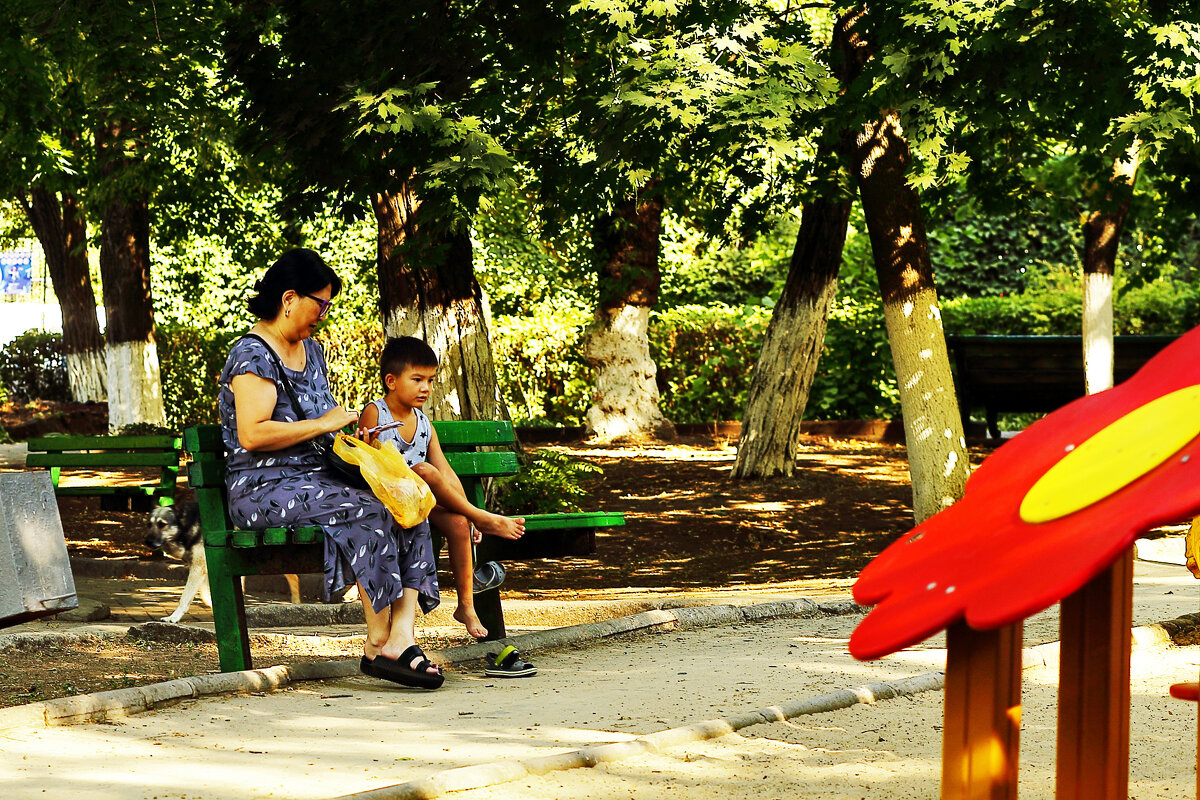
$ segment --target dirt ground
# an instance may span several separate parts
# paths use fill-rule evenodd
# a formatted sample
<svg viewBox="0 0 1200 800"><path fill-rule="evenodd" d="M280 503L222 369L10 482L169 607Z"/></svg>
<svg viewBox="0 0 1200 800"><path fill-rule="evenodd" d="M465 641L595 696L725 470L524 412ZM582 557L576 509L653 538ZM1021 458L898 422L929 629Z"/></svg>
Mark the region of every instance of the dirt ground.
<svg viewBox="0 0 1200 800"><path fill-rule="evenodd" d="M582 444L552 445L604 470L590 479L587 509L624 511L627 526L599 532L595 558L508 564L505 596L547 599L604 596L631 587L665 592L787 583L806 579L852 579L866 562L911 524L911 496L904 447L865 441L805 438L794 477L766 482L732 482L727 478L735 455L732 441L712 436L692 436L654 447L593 448ZM9 650L0 653L0 706L216 671L216 646L204 644L153 645L91 643L69 647ZM61 498L59 504L69 551L73 556L156 558L143 546L143 513L100 511L97 498ZM255 646L258 664L353 656L359 645L352 642L312 653L274 652L271 644ZM0 425L9 422L0 408Z"/></svg>

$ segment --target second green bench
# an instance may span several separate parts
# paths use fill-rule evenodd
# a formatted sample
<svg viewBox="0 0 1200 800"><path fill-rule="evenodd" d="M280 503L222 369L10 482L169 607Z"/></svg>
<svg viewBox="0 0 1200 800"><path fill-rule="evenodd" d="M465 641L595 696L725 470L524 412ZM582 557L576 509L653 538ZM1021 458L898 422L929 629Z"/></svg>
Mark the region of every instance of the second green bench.
<svg viewBox="0 0 1200 800"><path fill-rule="evenodd" d="M101 498L101 508L105 510L147 510L156 505L164 506L173 504L180 464L182 438L176 435L134 435L88 436L52 434L29 439L26 468L48 468L57 496L97 496ZM157 469L157 477L135 485L118 485L105 481L94 481L84 484L60 485L62 469L75 469L92 471L144 469Z"/></svg>

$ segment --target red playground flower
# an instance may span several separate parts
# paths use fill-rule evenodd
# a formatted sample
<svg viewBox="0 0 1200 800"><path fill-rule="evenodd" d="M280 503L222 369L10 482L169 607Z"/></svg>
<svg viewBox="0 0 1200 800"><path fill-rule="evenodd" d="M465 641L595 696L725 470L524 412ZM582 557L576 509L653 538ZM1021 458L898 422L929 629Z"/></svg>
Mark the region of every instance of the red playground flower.
<svg viewBox="0 0 1200 800"><path fill-rule="evenodd" d="M962 617L973 629L993 629L1033 615L1073 593L1117 559L1143 531L1200 514L1200 331L1198 327L1174 341L1128 380L1109 390L1076 400L1041 419L994 452L968 479L963 499L909 531L866 566L853 586L858 603L876 606L851 635L849 650L857 659L876 659L925 639Z"/></svg>

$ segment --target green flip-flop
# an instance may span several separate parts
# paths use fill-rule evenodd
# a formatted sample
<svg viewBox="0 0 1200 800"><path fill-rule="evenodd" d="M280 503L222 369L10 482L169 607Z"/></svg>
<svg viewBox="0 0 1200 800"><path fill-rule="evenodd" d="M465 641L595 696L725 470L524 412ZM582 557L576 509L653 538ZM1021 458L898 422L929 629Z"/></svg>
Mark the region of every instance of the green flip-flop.
<svg viewBox="0 0 1200 800"><path fill-rule="evenodd" d="M488 653L489 664L485 669L485 675L492 677L510 678L531 676L537 673L537 668L532 664L521 659L519 652L509 644L498 653Z"/></svg>

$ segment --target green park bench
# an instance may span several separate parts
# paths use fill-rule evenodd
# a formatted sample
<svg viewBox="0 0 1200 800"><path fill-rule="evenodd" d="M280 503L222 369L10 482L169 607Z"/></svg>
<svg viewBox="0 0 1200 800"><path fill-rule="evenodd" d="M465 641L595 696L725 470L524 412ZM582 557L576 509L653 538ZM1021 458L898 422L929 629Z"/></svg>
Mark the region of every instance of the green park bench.
<svg viewBox="0 0 1200 800"><path fill-rule="evenodd" d="M103 510L148 510L155 505L173 505L182 449L182 438L176 435L113 435L89 436L53 434L29 439L26 468L49 468L56 496L99 496ZM115 485L110 480L61 486L60 481L62 469L96 471L147 469L158 468L158 479L132 485Z"/></svg>
<svg viewBox="0 0 1200 800"><path fill-rule="evenodd" d="M983 407L988 431L993 438L1001 437L996 416L1001 412L1049 412L1085 395L1085 385L1081 336L1057 335L1017 336L988 335L947 336L947 344L951 354L958 400L965 430L971 410ZM1178 337L1174 335L1116 335L1114 339L1114 381L1118 383L1128 378L1153 356Z"/></svg>
<svg viewBox="0 0 1200 800"><path fill-rule="evenodd" d="M273 528L254 530L236 530L229 519L224 475L225 454L219 425L201 425L187 428L184 433L185 448L192 458L188 473L189 485L196 491L204 540L221 671L249 670L252 666L240 575L323 572L323 534L317 527ZM506 540L486 535L476 548L477 561L513 561L590 555L595 552L595 533L600 528L624 525L624 514L609 512L525 515L527 532L520 540ZM472 501L481 508L484 504L483 478L517 474L518 456L511 450L483 452L478 447L512 447L515 438L510 422L482 421L434 421L441 446ZM478 615L489 631L488 640L507 636L498 589L477 594L475 602ZM440 536L435 529L435 554L440 548Z"/></svg>

